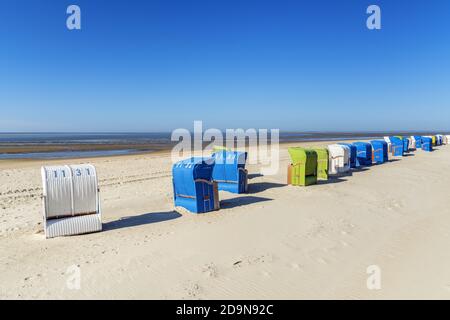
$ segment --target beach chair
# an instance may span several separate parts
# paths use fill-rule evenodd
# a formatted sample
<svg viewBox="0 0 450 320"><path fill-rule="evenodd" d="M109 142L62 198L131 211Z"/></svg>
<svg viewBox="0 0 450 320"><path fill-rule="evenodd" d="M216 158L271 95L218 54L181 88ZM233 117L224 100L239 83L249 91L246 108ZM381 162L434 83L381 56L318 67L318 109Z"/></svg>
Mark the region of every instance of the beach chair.
<svg viewBox="0 0 450 320"><path fill-rule="evenodd" d="M443 135L438 134L437 136L436 134L436 144L439 146L443 145Z"/></svg>
<svg viewBox="0 0 450 320"><path fill-rule="evenodd" d="M422 138L422 144L421 146L423 151L431 152L433 149L432 137L429 137L425 136L423 137Z"/></svg>
<svg viewBox="0 0 450 320"><path fill-rule="evenodd" d="M421 149L422 145L422 137L420 136L412 136L412 138L414 138L416 149Z"/></svg>
<svg viewBox="0 0 450 320"><path fill-rule="evenodd" d="M434 136L431 136L432 141L432 145L433 147L437 145L437 140L436 136L432 135Z"/></svg>
<svg viewBox="0 0 450 320"><path fill-rule="evenodd" d="M328 149L324 148L312 148L317 154L317 178L320 180L327 180L328 178L328 174L329 154Z"/></svg>
<svg viewBox="0 0 450 320"><path fill-rule="evenodd" d="M388 153L390 154L392 151L392 144L390 138L391 137L386 137L388 136L384 137L384 141L388 144Z"/></svg>
<svg viewBox="0 0 450 320"><path fill-rule="evenodd" d="M350 147L338 144L333 144L328 146L329 158L328 173L334 175L344 173L350 171Z"/></svg>
<svg viewBox="0 0 450 320"><path fill-rule="evenodd" d="M446 135L447 144L450 144L450 135Z"/></svg>
<svg viewBox="0 0 450 320"><path fill-rule="evenodd" d="M370 143L364 142L357 142L353 143L357 148L357 159L361 166L368 166L372 165L373 162L372 157L372 146Z"/></svg>
<svg viewBox="0 0 450 320"><path fill-rule="evenodd" d="M214 157L213 180L218 183L218 189L238 194L244 193L248 193L248 173L245 167L247 156L247 152L242 152L221 150L213 153L212 157Z"/></svg>
<svg viewBox="0 0 450 320"><path fill-rule="evenodd" d="M407 139L409 139L409 144L410 150L416 150L416 142L414 137L412 136L411 136Z"/></svg>
<svg viewBox="0 0 450 320"><path fill-rule="evenodd" d="M390 140L395 139L399 139L403 144L403 154L409 152L409 141L406 137L400 136L394 136L390 138L392 139Z"/></svg>
<svg viewBox="0 0 450 320"><path fill-rule="evenodd" d="M357 148L355 145L348 143L340 143L338 144L346 146L350 148L350 167L353 168L357 168L360 166L357 157Z"/></svg>
<svg viewBox="0 0 450 320"><path fill-rule="evenodd" d="M317 173L318 157L317 152L311 149L307 149L299 147L291 147L287 149L291 159L292 163L288 167L288 184L296 186L305 186L312 185L317 183Z"/></svg>
<svg viewBox="0 0 450 320"><path fill-rule="evenodd" d="M180 206L194 213L204 213L219 209L219 204L218 183L213 181L212 176L214 164L214 158L206 158L194 157L174 163L172 170L174 199L175 207Z"/></svg>
<svg viewBox="0 0 450 320"><path fill-rule="evenodd" d="M397 137L390 137L390 138L392 145L391 149L392 153L392 156L396 157L400 157L404 155L404 144L403 140Z"/></svg>
<svg viewBox="0 0 450 320"><path fill-rule="evenodd" d="M410 150L409 145L410 147L410 143L408 138L403 138L401 139L403 142L404 149L403 147L404 152L409 152Z"/></svg>
<svg viewBox="0 0 450 320"><path fill-rule="evenodd" d="M416 149L416 142L414 137L411 136L407 138L409 142L409 150L411 151L415 151Z"/></svg>
<svg viewBox="0 0 450 320"><path fill-rule="evenodd" d="M41 172L43 187L43 207L44 229L46 238L52 238L62 236L76 235L101 231L102 230L101 211L98 182L96 170L94 166L90 165L74 165L70 166L45 166L41 168Z"/></svg>
<svg viewBox="0 0 450 320"><path fill-rule="evenodd" d="M374 140L370 142L372 146L372 160L377 164L382 164L388 161L388 144L383 140Z"/></svg>

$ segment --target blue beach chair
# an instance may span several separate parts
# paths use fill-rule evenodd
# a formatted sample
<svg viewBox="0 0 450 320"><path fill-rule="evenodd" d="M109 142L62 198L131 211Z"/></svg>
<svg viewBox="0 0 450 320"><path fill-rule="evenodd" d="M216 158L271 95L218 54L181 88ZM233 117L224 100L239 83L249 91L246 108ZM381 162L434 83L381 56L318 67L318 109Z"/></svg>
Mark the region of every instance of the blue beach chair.
<svg viewBox="0 0 450 320"><path fill-rule="evenodd" d="M174 197L175 206L181 206L194 213L203 213L219 209L219 200L217 184L213 181L212 176L214 165L214 160L211 158L207 159L201 158L190 158L174 164L172 169Z"/></svg>
<svg viewBox="0 0 450 320"><path fill-rule="evenodd" d="M248 173L245 167L247 156L247 152L242 152L222 150L214 153L212 156L215 160L215 164L213 170L213 180L218 183L218 189L239 194L248 192Z"/></svg>

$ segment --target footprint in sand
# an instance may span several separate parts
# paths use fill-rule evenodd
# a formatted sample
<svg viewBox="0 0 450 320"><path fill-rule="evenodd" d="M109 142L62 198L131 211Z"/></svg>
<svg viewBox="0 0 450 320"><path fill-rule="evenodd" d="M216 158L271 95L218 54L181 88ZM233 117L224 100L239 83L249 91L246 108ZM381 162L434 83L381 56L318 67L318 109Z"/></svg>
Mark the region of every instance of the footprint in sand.
<svg viewBox="0 0 450 320"><path fill-rule="evenodd" d="M329 261L327 259L320 257L318 259L317 257L317 262L324 265L328 265L329 263Z"/></svg>
<svg viewBox="0 0 450 320"><path fill-rule="evenodd" d="M200 294L202 290L199 284L197 283L188 283L184 288L184 290L188 298L195 298Z"/></svg>
<svg viewBox="0 0 450 320"><path fill-rule="evenodd" d="M202 269L202 274L208 277L212 278L216 278L218 275L218 271L216 266L212 263L208 264L206 264Z"/></svg>
<svg viewBox="0 0 450 320"><path fill-rule="evenodd" d="M293 262L290 264L290 268L294 270L303 271L303 266L295 262Z"/></svg>

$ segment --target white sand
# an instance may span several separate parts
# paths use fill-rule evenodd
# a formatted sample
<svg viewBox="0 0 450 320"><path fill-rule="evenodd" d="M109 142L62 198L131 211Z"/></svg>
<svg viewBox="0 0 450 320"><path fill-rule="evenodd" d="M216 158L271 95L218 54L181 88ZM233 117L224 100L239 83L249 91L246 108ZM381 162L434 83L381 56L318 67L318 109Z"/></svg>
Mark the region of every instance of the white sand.
<svg viewBox="0 0 450 320"><path fill-rule="evenodd" d="M258 176L258 166L250 166L250 195L237 195L221 192L221 211L200 215L174 212L172 197L171 166L169 155L146 155L91 159L99 171L105 232L79 236L45 240L42 231L40 161L0 161L0 298L143 298L282 299L323 298L328 299L431 298L450 299L450 199L449 192L450 170L450 147L444 146L432 153L418 151L410 156L324 184L308 187L285 186L288 155L284 145L281 154L281 170L277 176ZM368 290L366 269L370 264L381 267L381 290ZM67 268L75 264L81 267L81 290L72 290L67 287ZM73 163L86 162L80 160L45 162L48 163Z"/></svg>

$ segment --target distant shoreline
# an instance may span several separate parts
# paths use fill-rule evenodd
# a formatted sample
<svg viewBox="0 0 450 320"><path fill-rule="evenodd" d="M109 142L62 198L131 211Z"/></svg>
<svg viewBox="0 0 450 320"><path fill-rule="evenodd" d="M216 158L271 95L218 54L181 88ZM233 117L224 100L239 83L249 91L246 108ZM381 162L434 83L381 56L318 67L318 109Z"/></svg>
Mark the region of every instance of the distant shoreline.
<svg viewBox="0 0 450 320"><path fill-rule="evenodd" d="M165 152L170 151L178 142L170 141L170 133L132 134L56 134L0 134L0 160L67 159L104 157ZM333 141L364 140L380 139L385 135L396 135L433 134L435 133L414 132L382 133L377 132L335 133L280 132L280 144L295 143Z"/></svg>

